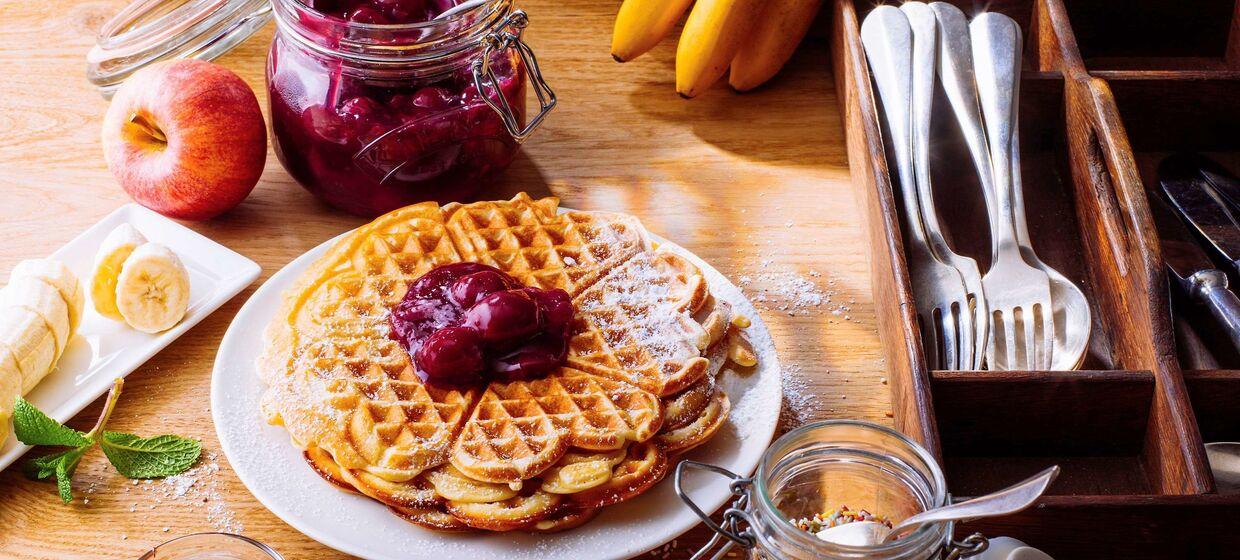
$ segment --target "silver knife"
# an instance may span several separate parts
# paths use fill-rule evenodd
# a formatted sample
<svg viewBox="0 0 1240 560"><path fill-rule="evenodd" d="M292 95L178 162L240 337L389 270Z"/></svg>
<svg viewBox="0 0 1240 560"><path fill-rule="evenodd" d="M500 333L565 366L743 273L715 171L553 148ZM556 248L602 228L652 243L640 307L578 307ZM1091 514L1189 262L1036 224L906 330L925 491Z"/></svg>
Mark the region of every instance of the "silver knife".
<svg viewBox="0 0 1240 560"><path fill-rule="evenodd" d="M1172 279L1182 287L1192 300L1203 304L1224 330L1236 351L1240 353L1240 299L1228 289L1228 280L1226 274L1216 268L1186 226L1180 220L1173 209L1154 192L1149 197L1151 211L1161 238L1162 255Z"/></svg>
<svg viewBox="0 0 1240 560"><path fill-rule="evenodd" d="M1159 166L1159 178L1162 189L1168 200L1191 227L1222 257L1240 274L1240 223L1224 201L1195 166L1186 165L1180 160L1169 158Z"/></svg>
<svg viewBox="0 0 1240 560"><path fill-rule="evenodd" d="M1233 213L1240 212L1240 180L1215 161L1203 155L1196 153L1186 152L1175 154L1166 158L1162 164L1162 169L1180 176L1198 176L1206 180L1218 195L1229 204Z"/></svg>

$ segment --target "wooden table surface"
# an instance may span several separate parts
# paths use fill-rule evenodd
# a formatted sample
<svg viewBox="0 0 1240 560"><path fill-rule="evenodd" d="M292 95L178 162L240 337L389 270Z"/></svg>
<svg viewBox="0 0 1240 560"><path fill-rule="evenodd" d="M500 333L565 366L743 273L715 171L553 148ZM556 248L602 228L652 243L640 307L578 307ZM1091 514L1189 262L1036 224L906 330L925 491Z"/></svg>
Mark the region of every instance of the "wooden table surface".
<svg viewBox="0 0 1240 560"><path fill-rule="evenodd" d="M784 365L784 429L813 419L860 418L889 423L889 398L874 320L861 219L849 181L842 127L829 72L824 19L781 77L756 93L739 96L721 85L696 100L684 101L673 93L675 38L638 60L621 66L608 56L615 3L580 0L525 0L532 22L528 37L561 104L508 171L486 194L504 198L522 190L559 196L570 208L632 212L649 227L695 252L743 287L762 311ZM54 484L27 481L15 465L0 475L0 558L131 558L174 536L213 530L237 531L269 544L291 560L343 557L289 527L258 503L236 477L219 449L206 398L217 345L241 305L264 280L302 252L364 221L323 205L293 182L272 154L260 183L243 205L219 218L188 226L258 262L264 270L258 281L129 376L110 428L147 435L170 432L202 439L205 456L190 478L134 484L117 474L97 450L86 456L73 481L79 499L66 506L57 499ZM85 56L100 25L123 4L121 0L0 1L5 23L0 35L0 275L22 259L45 256L129 199L106 169L98 132L107 104L84 78ZM273 24L219 62L243 76L257 91L265 111L264 62ZM684 559L705 534L699 528L654 555ZM88 428L100 409L97 401L71 423Z"/></svg>

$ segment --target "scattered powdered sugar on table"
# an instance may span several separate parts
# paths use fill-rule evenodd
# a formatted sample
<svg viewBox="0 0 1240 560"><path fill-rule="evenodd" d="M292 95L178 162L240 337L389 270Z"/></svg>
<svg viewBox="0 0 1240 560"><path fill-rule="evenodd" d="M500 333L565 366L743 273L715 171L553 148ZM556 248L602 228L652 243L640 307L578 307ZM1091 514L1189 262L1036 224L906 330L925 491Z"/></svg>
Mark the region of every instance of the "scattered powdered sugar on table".
<svg viewBox="0 0 1240 560"><path fill-rule="evenodd" d="M852 303L837 303L833 301L835 290L831 288L835 283L834 279L828 279L826 290L820 286L822 273L811 269L806 275L793 271L769 271L775 262L767 258L759 263L759 267L763 272L738 276L738 282L750 295L750 301L760 309L785 313L789 316L805 316L814 312L825 312L848 321L854 320L850 313Z"/></svg>
<svg viewBox="0 0 1240 560"><path fill-rule="evenodd" d="M148 506L147 510L155 509L165 504L186 505L203 511L209 524L217 531L231 533L240 533L245 529L221 495L217 485L219 479L220 467L215 452L208 452L203 454L196 466L181 474L153 480L133 481L134 485L155 498L155 503ZM142 508L135 502L130 507L131 512Z"/></svg>
<svg viewBox="0 0 1240 560"><path fill-rule="evenodd" d="M803 374L801 366L788 364L782 367L780 371L785 405L781 410L781 424L787 428L792 428L821 417L821 411L822 397L807 381Z"/></svg>

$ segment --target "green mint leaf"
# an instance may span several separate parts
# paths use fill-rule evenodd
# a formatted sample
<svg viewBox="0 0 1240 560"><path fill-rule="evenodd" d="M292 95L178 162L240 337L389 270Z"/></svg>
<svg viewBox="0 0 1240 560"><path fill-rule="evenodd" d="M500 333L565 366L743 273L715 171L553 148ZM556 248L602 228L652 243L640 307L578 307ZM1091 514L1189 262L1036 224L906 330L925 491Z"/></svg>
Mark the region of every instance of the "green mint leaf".
<svg viewBox="0 0 1240 560"><path fill-rule="evenodd" d="M85 446L78 448L72 449L33 459L23 464L23 470L28 477L35 480L42 480L55 476L57 480L58 491L62 500L67 504L72 500L71 487L72 476L84 454L91 446Z"/></svg>
<svg viewBox="0 0 1240 560"><path fill-rule="evenodd" d="M34 458L23 464L23 472L30 480L43 480L54 476L58 465L66 454L76 451L73 449Z"/></svg>
<svg viewBox="0 0 1240 560"><path fill-rule="evenodd" d="M44 445L78 447L91 444L91 440L83 433L67 427L52 419L37 408L21 397L17 397L14 404L13 415L15 433L18 440L27 445Z"/></svg>
<svg viewBox="0 0 1240 560"><path fill-rule="evenodd" d="M71 482L73 474L89 446L85 446L66 452L56 466L57 487L62 502L67 504L72 502Z"/></svg>
<svg viewBox="0 0 1240 560"><path fill-rule="evenodd" d="M201 452L201 445L199 441L180 437L175 435L162 435L149 438L141 438L135 435L115 432L104 432L100 444L108 459L121 474L132 479L160 478L179 474L190 468L197 460Z"/></svg>

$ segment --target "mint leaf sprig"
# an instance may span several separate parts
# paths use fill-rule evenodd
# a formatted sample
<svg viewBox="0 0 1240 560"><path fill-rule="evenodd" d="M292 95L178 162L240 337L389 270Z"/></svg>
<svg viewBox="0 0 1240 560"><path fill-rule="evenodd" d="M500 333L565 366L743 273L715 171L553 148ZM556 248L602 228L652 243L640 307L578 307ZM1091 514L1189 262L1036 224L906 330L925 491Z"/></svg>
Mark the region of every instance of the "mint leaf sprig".
<svg viewBox="0 0 1240 560"><path fill-rule="evenodd" d="M65 447L69 449L30 460L23 466L26 476L35 480L43 480L55 476L60 497L65 504L72 501L71 479L84 454L97 444L111 463L123 476L133 479L161 478L182 473L190 468L198 459L201 453L201 445L199 441L174 435L161 435L149 438L124 433L104 431L120 395L124 380L118 378L110 391L102 413L95 425L89 432L84 433L60 424L20 396L16 398L13 414L15 434L21 442L28 445Z"/></svg>

